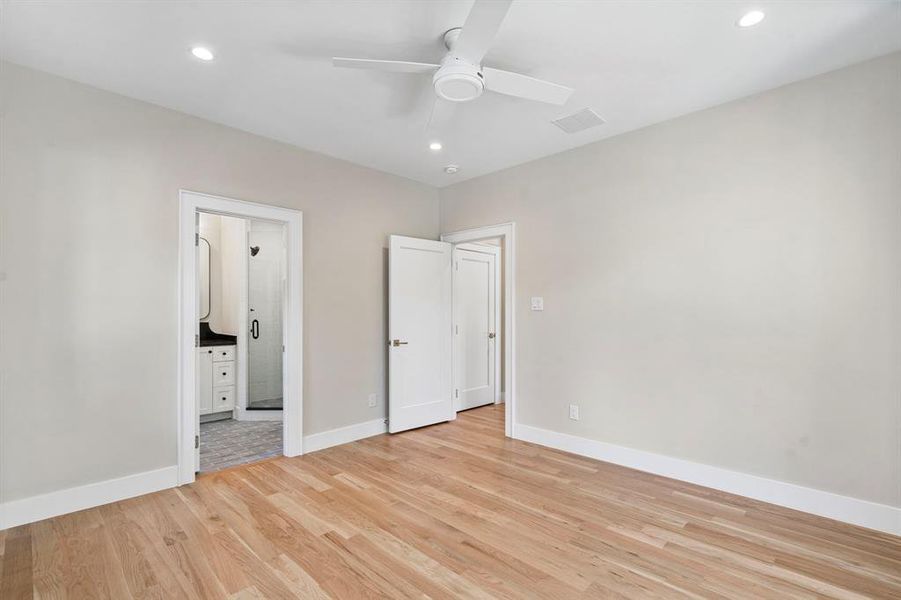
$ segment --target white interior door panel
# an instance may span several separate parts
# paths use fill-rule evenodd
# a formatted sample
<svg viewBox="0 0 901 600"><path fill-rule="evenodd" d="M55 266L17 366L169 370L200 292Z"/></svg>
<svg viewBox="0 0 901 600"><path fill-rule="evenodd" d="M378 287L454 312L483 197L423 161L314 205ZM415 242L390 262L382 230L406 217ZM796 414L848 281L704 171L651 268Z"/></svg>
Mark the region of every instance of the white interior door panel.
<svg viewBox="0 0 901 600"><path fill-rule="evenodd" d="M452 365L452 247L449 243L392 235L389 241L389 432L393 433L453 419L455 415L453 403Z"/></svg>

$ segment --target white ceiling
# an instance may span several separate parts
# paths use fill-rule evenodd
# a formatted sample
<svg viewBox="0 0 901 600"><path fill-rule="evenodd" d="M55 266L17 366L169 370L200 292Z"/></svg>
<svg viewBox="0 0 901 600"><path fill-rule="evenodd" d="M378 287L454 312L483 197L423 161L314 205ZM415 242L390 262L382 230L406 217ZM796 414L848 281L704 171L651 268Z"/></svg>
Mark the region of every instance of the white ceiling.
<svg viewBox="0 0 901 600"><path fill-rule="evenodd" d="M470 178L901 49L901 4L897 1L783 1L739 2L519 0L514 3L484 64L516 71L576 88L566 107L555 107L488 93L471 103L459 105L450 126L442 135L444 151L430 152L425 127L434 100L429 76L332 68L332 55L436 62L443 56L442 32L465 22L472 0L270 1L39 1L3 0L2 52L5 59L326 154L438 186ZM563 133L549 121L588 106L606 118L605 126L575 134ZM749 8L763 8L768 16L760 26L744 30L733 24ZM205 64L188 55L192 44L205 44L215 51L217 60ZM443 165L460 164L458 175L445 175Z"/></svg>

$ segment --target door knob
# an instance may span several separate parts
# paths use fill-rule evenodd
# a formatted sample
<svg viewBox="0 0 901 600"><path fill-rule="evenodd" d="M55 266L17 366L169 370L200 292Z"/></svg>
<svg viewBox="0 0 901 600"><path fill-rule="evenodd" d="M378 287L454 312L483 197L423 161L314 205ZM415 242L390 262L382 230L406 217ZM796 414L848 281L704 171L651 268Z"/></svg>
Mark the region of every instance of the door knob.
<svg viewBox="0 0 901 600"><path fill-rule="evenodd" d="M488 338L490 339L494 339L496 336L497 335L493 332L489 332L488 334Z"/></svg>
<svg viewBox="0 0 901 600"><path fill-rule="evenodd" d="M395 339L390 343L395 347L397 347L403 345L407 345L408 343L409 342L398 340L399 339Z"/></svg>

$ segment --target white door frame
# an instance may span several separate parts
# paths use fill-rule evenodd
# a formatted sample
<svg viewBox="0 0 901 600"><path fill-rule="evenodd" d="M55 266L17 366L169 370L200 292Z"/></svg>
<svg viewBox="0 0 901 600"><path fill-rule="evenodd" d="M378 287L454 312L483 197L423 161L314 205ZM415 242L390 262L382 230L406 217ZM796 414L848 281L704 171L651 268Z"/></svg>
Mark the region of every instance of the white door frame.
<svg viewBox="0 0 901 600"><path fill-rule="evenodd" d="M494 267L494 292L495 296L494 317L494 326L496 334L496 339L500 337L500 344L504 343L503 328L501 320L501 300L502 296L500 282L501 266L498 259L502 249L498 246L474 243L456 243L454 248L493 256L495 260ZM501 372L501 354L497 342L495 346L494 373L494 395L493 404L501 403L501 395L498 377ZM459 340L455 331L453 359L456 366L460 353ZM453 374L455 388L460 389L460 383L457 378L458 373L455 366ZM454 292L456 295L456 288L458 272L456 266L453 272L454 286ZM457 308L454 305L454 319L456 328ZM455 406L458 399L455 397Z"/></svg>
<svg viewBox="0 0 901 600"><path fill-rule="evenodd" d="M441 234L441 240L455 244L467 242L475 242L493 238L503 238L504 283L504 328L503 332L504 362L505 426L505 436L515 438L516 409L515 376L515 233L515 222L504 223Z"/></svg>
<svg viewBox="0 0 901 600"><path fill-rule="evenodd" d="M303 307L302 213L296 210L243 201L179 189L179 285L177 447L178 485L186 484L195 481L194 462L194 431L196 420L195 390L196 376L195 345L195 327L198 319L196 301L196 279L198 267L194 250L195 242L195 214L202 212L244 218L256 218L285 223L287 255L286 316L284 323L283 385L284 389L283 428L283 452L285 456L296 456L303 453L303 349L302 345Z"/></svg>

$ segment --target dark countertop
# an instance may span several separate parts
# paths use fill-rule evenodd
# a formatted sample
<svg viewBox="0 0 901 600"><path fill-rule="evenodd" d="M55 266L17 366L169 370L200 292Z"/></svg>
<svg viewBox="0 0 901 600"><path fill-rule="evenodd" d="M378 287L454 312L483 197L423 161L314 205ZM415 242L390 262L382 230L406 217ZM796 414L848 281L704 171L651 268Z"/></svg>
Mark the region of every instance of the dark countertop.
<svg viewBox="0 0 901 600"><path fill-rule="evenodd" d="M219 346L236 345L237 340L236 336L217 333L212 331L208 322L200 322L200 335L199 346L202 347Z"/></svg>
<svg viewBox="0 0 901 600"><path fill-rule="evenodd" d="M206 339L201 339L199 346L202 347L223 346L236 345L236 336L223 336L222 338Z"/></svg>

